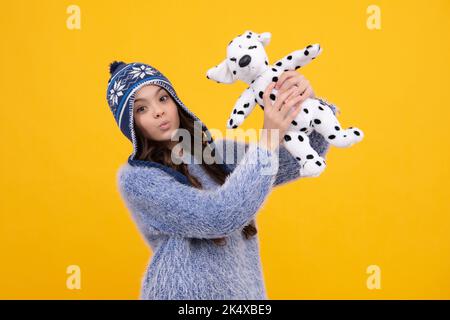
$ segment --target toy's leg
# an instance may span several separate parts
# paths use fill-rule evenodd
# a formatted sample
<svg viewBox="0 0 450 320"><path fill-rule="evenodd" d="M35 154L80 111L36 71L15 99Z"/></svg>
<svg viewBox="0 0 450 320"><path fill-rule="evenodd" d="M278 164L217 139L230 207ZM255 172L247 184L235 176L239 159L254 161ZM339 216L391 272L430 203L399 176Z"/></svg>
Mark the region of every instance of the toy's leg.
<svg viewBox="0 0 450 320"><path fill-rule="evenodd" d="M239 97L235 104L228 120L227 121L227 128L232 129L236 128L241 125L251 112L254 108L256 104L255 99L253 92L249 86Z"/></svg>
<svg viewBox="0 0 450 320"><path fill-rule="evenodd" d="M319 44L312 44L300 50L297 50L293 52L279 60L274 64L275 68L279 67L285 70L296 70L301 67L305 66L318 56L322 51L322 50Z"/></svg>
<svg viewBox="0 0 450 320"><path fill-rule="evenodd" d="M302 107L302 109L293 121L292 120L291 125L288 130L289 131L295 131L293 132L299 131L309 136L310 134L314 129L311 125L312 117L313 113L309 111L309 105L305 104L308 99L302 104L301 109Z"/></svg>
<svg viewBox="0 0 450 320"><path fill-rule="evenodd" d="M300 176L305 177L315 177L319 175L323 172L326 167L326 164L323 158L319 156L317 152L310 145L308 136L305 133L297 131L287 131L284 137L283 141L286 148L294 157L299 163L301 168L300 171Z"/></svg>
<svg viewBox="0 0 450 320"><path fill-rule="evenodd" d="M354 127L350 127L347 129L343 129L330 107L324 104L320 101L316 99L306 99L302 105L302 110L300 114L301 116L303 112L307 110L310 115L310 126L325 138L327 142L337 147L348 147L362 140L365 134L359 129Z"/></svg>

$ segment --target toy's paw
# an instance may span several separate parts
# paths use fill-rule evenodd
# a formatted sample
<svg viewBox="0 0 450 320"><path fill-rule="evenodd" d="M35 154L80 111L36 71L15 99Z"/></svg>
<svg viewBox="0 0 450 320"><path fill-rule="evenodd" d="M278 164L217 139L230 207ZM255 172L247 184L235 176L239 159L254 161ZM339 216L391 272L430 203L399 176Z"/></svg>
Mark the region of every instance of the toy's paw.
<svg viewBox="0 0 450 320"><path fill-rule="evenodd" d="M229 129L233 129L238 127L243 123L244 119L245 119L243 115L235 114L233 114L229 119L227 122L227 128Z"/></svg>
<svg viewBox="0 0 450 320"><path fill-rule="evenodd" d="M316 57L322 53L322 49L320 45L321 44L315 43L317 44L311 44L307 46L304 54L306 55L310 54L314 57Z"/></svg>
<svg viewBox="0 0 450 320"><path fill-rule="evenodd" d="M358 128L354 127L349 127L349 129L354 138L354 143L356 143L362 141L364 137L364 132Z"/></svg>
<svg viewBox="0 0 450 320"><path fill-rule="evenodd" d="M356 143L360 142L364 138L364 134L363 131L358 128L354 127L349 127L348 129L342 130L339 132L337 132L327 136L327 141L334 146L343 148L345 147L349 147Z"/></svg>
<svg viewBox="0 0 450 320"><path fill-rule="evenodd" d="M325 170L326 166L325 160L321 157L319 156L315 157L312 155L308 155L307 157L308 159L301 168L300 170L300 174L301 176L310 177L316 177L318 176Z"/></svg>

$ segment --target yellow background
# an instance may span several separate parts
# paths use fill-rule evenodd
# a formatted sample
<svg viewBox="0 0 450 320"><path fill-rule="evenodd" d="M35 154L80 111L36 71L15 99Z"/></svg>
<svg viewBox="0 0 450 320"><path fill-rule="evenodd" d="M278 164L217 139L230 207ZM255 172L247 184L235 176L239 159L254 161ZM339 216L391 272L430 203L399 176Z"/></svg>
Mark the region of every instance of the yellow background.
<svg viewBox="0 0 450 320"><path fill-rule="evenodd" d="M287 1L283 2L241 1L12 1L1 4L1 146L0 299L137 299L140 282L151 253L138 231L117 190L116 172L131 152L131 144L118 129L106 101L109 62L116 60L147 62L159 69L171 80L183 102L211 128L225 130L225 122L237 97L247 85L241 82L230 85L218 84L205 78L206 70L224 59L226 46L231 39L246 30L272 33L271 44L266 48L271 63L290 52L317 41L323 48L323 54L302 70L317 94L341 108L339 118L343 126L358 126L366 133L363 142L347 149L331 148L327 156L328 169L318 178L306 178L275 189L258 216L262 261L269 299L450 299L449 139L450 1L431 0L424 3L420 1ZM79 264L81 271L81 290L66 289L66 267ZM73 3L81 8L81 30L68 30L66 8ZM372 4L381 7L381 30L368 30L366 8ZM377 264L381 269L381 290L368 290L366 267ZM262 126L263 114L258 107L241 128L258 128Z"/></svg>

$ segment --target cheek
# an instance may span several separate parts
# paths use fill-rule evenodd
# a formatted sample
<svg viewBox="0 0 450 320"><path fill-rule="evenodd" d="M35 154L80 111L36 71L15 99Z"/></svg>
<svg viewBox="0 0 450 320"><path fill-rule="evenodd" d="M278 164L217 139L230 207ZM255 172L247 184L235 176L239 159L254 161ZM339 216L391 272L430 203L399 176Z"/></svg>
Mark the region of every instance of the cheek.
<svg viewBox="0 0 450 320"><path fill-rule="evenodd" d="M159 130L157 127L157 123L154 118L145 116L145 114L140 116L135 116L135 120L136 124L143 133L149 138L154 139L158 134Z"/></svg>

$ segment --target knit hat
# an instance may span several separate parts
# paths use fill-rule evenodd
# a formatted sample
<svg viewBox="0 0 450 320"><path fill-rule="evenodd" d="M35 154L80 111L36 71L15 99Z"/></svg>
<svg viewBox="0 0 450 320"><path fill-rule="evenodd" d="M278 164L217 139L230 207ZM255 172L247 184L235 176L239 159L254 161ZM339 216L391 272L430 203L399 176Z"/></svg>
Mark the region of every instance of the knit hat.
<svg viewBox="0 0 450 320"><path fill-rule="evenodd" d="M157 69L147 64L136 62L128 64L122 61L113 61L109 67L110 76L107 87L107 100L115 120L123 134L132 142L133 150L127 161L131 164L141 164L148 165L152 161L144 161L135 159L138 149L138 145L134 130L133 114L133 109L135 94L142 87L150 84L157 85L164 88L171 96L177 104L180 107L195 121L200 122L202 129L202 139L212 150L211 155L216 158L215 144L211 135L205 124L193 113L189 110L179 98L170 81ZM227 166L223 164L222 167L229 172Z"/></svg>

